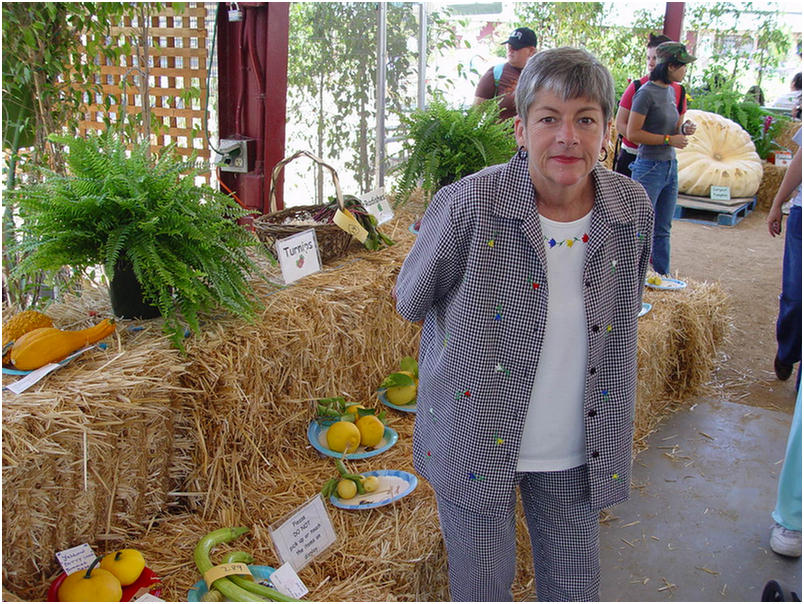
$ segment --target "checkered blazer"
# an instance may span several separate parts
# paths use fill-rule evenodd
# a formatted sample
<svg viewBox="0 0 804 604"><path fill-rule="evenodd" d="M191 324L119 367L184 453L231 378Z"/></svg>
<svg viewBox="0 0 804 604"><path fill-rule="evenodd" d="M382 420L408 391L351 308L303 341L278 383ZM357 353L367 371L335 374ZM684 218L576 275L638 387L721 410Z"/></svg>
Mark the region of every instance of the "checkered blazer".
<svg viewBox="0 0 804 604"><path fill-rule="evenodd" d="M546 326L548 292L545 246L526 160L515 155L507 164L492 166L440 190L425 212L417 239L403 265L397 281L397 312L410 321L424 320L419 351L420 381L414 435L414 465L440 496L457 505L478 512L500 514L509 504L523 429ZM581 243L588 246L583 273L589 361L585 375L566 375L566 379L585 380L584 410L587 460L592 504L597 510L625 500L629 493L637 368L637 320L652 239L653 211L644 189L637 183L597 164L592 173L596 193L589 236Z"/></svg>

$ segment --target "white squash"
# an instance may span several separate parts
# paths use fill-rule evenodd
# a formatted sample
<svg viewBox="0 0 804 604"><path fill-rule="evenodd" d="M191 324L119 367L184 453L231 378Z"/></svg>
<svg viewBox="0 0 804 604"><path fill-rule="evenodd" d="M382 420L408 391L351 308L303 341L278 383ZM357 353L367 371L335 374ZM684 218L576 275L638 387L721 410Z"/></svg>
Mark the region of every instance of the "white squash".
<svg viewBox="0 0 804 604"><path fill-rule="evenodd" d="M698 110L688 110L685 117L695 123L697 127L696 133L688 137L688 145L683 149L677 149L679 192L690 195L709 197L711 186L729 186L731 197L749 197L754 195L759 188L763 173L763 167L750 136L739 124L717 114Z"/></svg>

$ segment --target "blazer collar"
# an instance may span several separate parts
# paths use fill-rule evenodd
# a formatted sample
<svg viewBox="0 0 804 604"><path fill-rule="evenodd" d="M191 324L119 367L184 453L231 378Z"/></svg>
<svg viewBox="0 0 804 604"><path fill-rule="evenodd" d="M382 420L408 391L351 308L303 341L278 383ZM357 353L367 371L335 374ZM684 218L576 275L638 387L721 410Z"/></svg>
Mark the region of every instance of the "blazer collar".
<svg viewBox="0 0 804 604"><path fill-rule="evenodd" d="M516 153L503 170L498 183L492 211L495 215L506 218L524 220L536 212L533 186L527 169L527 160ZM626 190L621 181L620 177L598 163L592 171L595 192L594 213L610 225L633 222L635 217L632 209L626 202Z"/></svg>

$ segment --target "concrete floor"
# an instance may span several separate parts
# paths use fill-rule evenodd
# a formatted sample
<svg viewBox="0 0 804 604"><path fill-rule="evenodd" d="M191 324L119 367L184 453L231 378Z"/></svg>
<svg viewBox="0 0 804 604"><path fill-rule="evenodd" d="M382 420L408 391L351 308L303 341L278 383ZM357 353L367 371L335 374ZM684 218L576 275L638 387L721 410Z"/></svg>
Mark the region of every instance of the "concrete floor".
<svg viewBox="0 0 804 604"><path fill-rule="evenodd" d="M699 400L697 404L673 414L649 439L650 448L638 456L634 468L632 499L610 510L612 517L601 526L601 552L602 570L601 597L603 601L693 601L698 602L759 601L765 581L775 578L785 589L802 593L801 559L785 558L770 551L768 541L779 473L792 415L749 406L712 400Z"/></svg>

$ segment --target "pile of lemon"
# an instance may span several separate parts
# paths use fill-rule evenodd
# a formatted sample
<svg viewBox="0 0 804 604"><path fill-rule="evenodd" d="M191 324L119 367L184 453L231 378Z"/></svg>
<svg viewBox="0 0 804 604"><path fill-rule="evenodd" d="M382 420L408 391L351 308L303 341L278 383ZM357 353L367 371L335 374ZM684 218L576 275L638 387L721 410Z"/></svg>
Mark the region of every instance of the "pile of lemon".
<svg viewBox="0 0 804 604"><path fill-rule="evenodd" d="M415 359L411 357L405 357L400 362L400 370L390 374L385 378L380 386L380 389L385 389L385 397L391 404L401 406L415 404L417 398L418 382L418 365Z"/></svg>
<svg viewBox="0 0 804 604"><path fill-rule="evenodd" d="M326 432L327 447L331 450L340 453L354 453L361 445L368 448L373 448L380 444L384 436L385 426L382 420L371 410L362 405L354 403L345 408L346 413L337 421L331 424Z"/></svg>
<svg viewBox="0 0 804 604"><path fill-rule="evenodd" d="M660 286L662 285L663 281L662 277L655 273L653 273L648 275L646 280L648 284Z"/></svg>

